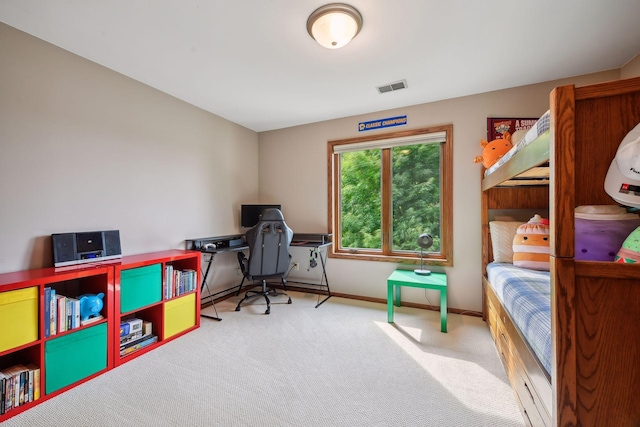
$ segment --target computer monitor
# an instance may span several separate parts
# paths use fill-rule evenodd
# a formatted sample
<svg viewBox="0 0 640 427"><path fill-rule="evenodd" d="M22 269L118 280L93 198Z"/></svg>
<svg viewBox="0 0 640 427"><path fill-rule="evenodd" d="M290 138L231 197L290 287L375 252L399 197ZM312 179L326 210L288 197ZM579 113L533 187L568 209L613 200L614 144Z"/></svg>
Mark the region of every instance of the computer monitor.
<svg viewBox="0 0 640 427"><path fill-rule="evenodd" d="M242 228L250 228L256 225L260 219L260 217L265 210L271 208L275 208L281 210L281 205L277 204L241 204L241 219L240 223Z"/></svg>

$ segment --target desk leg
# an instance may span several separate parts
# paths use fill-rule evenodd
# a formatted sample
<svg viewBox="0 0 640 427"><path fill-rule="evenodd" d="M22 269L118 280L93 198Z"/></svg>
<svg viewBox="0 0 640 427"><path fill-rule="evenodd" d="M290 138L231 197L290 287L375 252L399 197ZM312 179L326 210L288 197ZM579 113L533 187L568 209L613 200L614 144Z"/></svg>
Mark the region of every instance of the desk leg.
<svg viewBox="0 0 640 427"><path fill-rule="evenodd" d="M393 323L394 319L394 314L393 293L393 289L394 285L390 283L388 283L387 301L388 319L388 323ZM401 286L397 286L398 289Z"/></svg>
<svg viewBox="0 0 640 427"><path fill-rule="evenodd" d="M318 300L317 305L314 307L317 308L331 297L331 293L328 280L326 273L326 259L328 255L328 248L324 258L322 253L319 249L320 261L321 261L322 273L320 287L322 287L322 282L326 283L327 291L327 297L320 301L320 296L318 296Z"/></svg>
<svg viewBox="0 0 640 427"><path fill-rule="evenodd" d="M447 331L447 298L446 289L441 289L440 292L440 297L441 325L441 332L446 333Z"/></svg>
<svg viewBox="0 0 640 427"><path fill-rule="evenodd" d="M395 288L395 305L399 307L401 306L401 286L399 285L398 284Z"/></svg>
<svg viewBox="0 0 640 427"><path fill-rule="evenodd" d="M201 295L206 285L209 294L203 299L211 298L210 299L213 307L216 314L215 316L208 315L201 312L200 316L203 317L219 321L223 320L218 316L216 307L212 297L211 297L206 279L208 275L215 256L214 254L210 254L210 258L205 272L203 276L200 295ZM200 304L202 304L202 296L201 298Z"/></svg>

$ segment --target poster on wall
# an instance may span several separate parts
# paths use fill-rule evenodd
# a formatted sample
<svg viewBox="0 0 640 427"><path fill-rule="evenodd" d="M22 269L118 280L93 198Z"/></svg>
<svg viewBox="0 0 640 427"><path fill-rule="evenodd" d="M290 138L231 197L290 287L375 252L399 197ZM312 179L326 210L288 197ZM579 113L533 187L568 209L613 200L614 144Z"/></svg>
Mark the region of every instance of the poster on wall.
<svg viewBox="0 0 640 427"><path fill-rule="evenodd" d="M407 125L407 115L398 116L382 119L368 121L366 122L360 122L358 125L358 131L361 132L371 130L397 126Z"/></svg>
<svg viewBox="0 0 640 427"><path fill-rule="evenodd" d="M502 139L504 134L508 131L512 135L519 130L528 130L537 122L538 118L487 118L487 141L492 141L496 139Z"/></svg>

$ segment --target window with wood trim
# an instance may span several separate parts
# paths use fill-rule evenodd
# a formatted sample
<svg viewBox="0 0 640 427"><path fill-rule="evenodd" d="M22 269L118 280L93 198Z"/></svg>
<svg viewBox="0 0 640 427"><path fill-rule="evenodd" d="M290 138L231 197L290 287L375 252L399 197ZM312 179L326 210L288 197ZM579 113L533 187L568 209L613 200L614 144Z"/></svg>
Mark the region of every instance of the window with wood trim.
<svg viewBox="0 0 640 427"><path fill-rule="evenodd" d="M453 125L432 127L328 142L328 147L330 226L334 242L330 256L342 258L402 262L420 262L420 249L417 243L418 235L429 232L433 237L434 245L423 253L425 264L452 266L452 165Z"/></svg>

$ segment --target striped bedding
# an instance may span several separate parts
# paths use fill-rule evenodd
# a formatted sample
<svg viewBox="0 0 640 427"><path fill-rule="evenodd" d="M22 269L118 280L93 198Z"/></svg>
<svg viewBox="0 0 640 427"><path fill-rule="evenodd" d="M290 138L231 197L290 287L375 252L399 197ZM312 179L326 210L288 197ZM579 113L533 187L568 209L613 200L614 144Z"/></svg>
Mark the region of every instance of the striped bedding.
<svg viewBox="0 0 640 427"><path fill-rule="evenodd" d="M548 373L551 374L551 325L550 302L550 272L530 270L516 267L508 263L498 263L492 262L487 267L488 281L522 335L526 340Z"/></svg>
<svg viewBox="0 0 640 427"><path fill-rule="evenodd" d="M484 172L485 177L493 172L505 163L516 154L524 147L531 143L550 128L550 111L547 111L527 132L524 137L517 141L512 141L513 147L493 165Z"/></svg>

